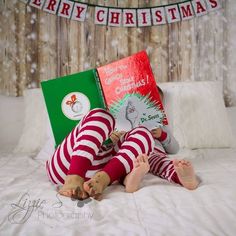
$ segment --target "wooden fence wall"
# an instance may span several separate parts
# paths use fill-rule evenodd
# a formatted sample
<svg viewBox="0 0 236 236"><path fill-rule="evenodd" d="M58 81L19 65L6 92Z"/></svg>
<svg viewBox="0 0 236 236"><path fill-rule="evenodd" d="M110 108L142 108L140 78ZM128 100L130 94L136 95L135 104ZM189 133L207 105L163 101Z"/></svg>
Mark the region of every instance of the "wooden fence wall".
<svg viewBox="0 0 236 236"><path fill-rule="evenodd" d="M0 54L0 93L15 96L21 96L24 89L29 88L39 87L41 81L99 66L143 50L147 50L155 76L157 81L204 80L223 80L226 76L227 57L225 51L227 39L227 17L225 9L227 3L223 1L223 9L213 12L201 17L182 22L157 26L138 28L121 28L94 25L94 7L89 7L88 19L83 23L65 19L28 6L16 0L0 0ZM162 5L181 1L154 0L150 1L140 0L128 0L122 1L114 0L100 1L91 0L86 2L108 6L131 7L141 7Z"/></svg>

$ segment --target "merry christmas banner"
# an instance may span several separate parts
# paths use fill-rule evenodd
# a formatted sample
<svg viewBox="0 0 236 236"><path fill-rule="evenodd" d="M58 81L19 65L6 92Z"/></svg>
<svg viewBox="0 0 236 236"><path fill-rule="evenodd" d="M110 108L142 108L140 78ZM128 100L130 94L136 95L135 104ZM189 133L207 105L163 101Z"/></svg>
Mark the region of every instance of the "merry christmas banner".
<svg viewBox="0 0 236 236"><path fill-rule="evenodd" d="M142 8L125 8L102 6L91 4L73 0L19 0L31 6L43 10L43 11L73 20L83 22L86 20L86 13L89 7L95 7L94 16L94 23L98 25L105 25L117 27L139 27L160 25L170 23L187 20L204 15L212 11L218 10L221 6L220 0L193 0L183 1L176 3L165 5L152 7Z"/></svg>

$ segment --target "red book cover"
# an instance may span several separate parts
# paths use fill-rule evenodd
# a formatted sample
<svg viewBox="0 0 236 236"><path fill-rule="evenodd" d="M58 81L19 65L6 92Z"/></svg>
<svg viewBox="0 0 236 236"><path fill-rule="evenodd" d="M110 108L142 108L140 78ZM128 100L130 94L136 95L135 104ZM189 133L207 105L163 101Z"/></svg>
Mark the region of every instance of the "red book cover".
<svg viewBox="0 0 236 236"><path fill-rule="evenodd" d="M138 126L144 126L151 129L168 124L167 120L160 97L155 79L152 71L147 53L144 50L131 56L122 59L101 67L97 68L97 70L103 92L104 99L108 110L112 113L116 120L116 129L127 131Z"/></svg>

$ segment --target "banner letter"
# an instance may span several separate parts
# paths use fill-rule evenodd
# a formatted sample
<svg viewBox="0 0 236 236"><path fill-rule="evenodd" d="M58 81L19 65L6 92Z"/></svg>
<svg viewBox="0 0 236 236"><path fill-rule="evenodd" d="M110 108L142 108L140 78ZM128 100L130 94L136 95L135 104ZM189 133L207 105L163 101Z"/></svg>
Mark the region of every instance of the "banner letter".
<svg viewBox="0 0 236 236"><path fill-rule="evenodd" d="M87 9L88 6L85 4L79 3L75 3L73 10L72 16L71 19L82 22L85 21L85 20Z"/></svg>
<svg viewBox="0 0 236 236"><path fill-rule="evenodd" d="M153 8L151 9L152 15L152 19L153 25L159 25L164 24L166 23L165 12L164 7L156 7L158 8Z"/></svg>
<svg viewBox="0 0 236 236"><path fill-rule="evenodd" d="M102 25L107 25L108 12L108 8L102 7L96 7L95 10L95 24Z"/></svg>
<svg viewBox="0 0 236 236"><path fill-rule="evenodd" d="M71 16L74 3L75 2L73 2L66 0L61 0L60 6L59 7L58 16L61 16L69 19Z"/></svg>
<svg viewBox="0 0 236 236"><path fill-rule="evenodd" d="M128 27L135 27L137 26L136 17L136 10L132 9L124 9L123 12L123 26Z"/></svg>

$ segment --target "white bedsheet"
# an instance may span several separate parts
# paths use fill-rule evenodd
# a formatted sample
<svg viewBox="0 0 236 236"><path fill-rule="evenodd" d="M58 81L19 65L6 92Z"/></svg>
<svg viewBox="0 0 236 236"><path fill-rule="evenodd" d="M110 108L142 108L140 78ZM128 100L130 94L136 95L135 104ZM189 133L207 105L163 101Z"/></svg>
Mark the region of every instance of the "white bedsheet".
<svg viewBox="0 0 236 236"><path fill-rule="evenodd" d="M223 235L236 236L236 149L218 149L212 150L183 151L181 155L191 159L198 175L202 181L198 189L193 192L149 174L145 178L141 189L133 194L124 193L124 187L117 184L109 187L105 192L101 202L93 200L86 203L73 201L69 198L56 195L56 188L49 183L42 163L25 156L15 156L2 153L0 160L0 235L20 235L24 236L31 235L102 235L182 235L190 236Z"/></svg>

